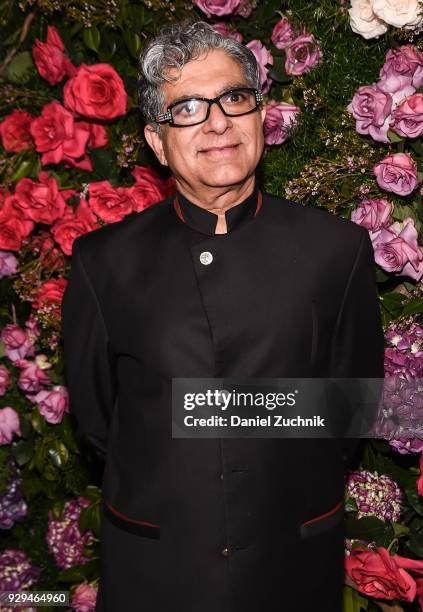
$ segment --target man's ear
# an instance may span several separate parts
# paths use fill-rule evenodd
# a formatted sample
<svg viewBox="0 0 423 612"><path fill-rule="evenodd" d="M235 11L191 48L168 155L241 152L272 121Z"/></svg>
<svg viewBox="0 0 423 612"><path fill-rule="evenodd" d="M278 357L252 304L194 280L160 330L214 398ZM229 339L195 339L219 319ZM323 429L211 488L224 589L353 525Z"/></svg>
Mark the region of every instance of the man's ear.
<svg viewBox="0 0 423 612"><path fill-rule="evenodd" d="M144 129L144 135L147 142L151 148L152 148L161 164L164 165L168 165L164 152L162 139L158 132L155 130L153 125L147 124Z"/></svg>

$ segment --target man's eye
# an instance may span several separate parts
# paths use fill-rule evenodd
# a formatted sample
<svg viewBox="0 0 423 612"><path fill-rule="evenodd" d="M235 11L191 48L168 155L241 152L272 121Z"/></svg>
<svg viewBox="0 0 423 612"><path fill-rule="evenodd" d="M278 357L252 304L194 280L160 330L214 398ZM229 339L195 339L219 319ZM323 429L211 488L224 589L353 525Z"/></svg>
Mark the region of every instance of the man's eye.
<svg viewBox="0 0 423 612"><path fill-rule="evenodd" d="M194 114L198 111L199 107L198 101L191 100L187 100L187 101L182 103L175 106L172 113L176 116L184 115L185 116Z"/></svg>
<svg viewBox="0 0 423 612"><path fill-rule="evenodd" d="M223 98L223 102L226 103L234 104L244 102L246 99L246 94L243 92L232 92L228 94Z"/></svg>

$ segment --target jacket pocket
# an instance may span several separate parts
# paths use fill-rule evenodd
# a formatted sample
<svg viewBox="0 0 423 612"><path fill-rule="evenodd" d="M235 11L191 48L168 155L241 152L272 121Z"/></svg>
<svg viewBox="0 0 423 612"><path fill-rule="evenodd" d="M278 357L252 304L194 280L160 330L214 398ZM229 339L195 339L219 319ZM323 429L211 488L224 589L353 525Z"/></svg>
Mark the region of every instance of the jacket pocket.
<svg viewBox="0 0 423 612"><path fill-rule="evenodd" d="M306 521L300 525L300 534L302 538L307 538L311 536L320 534L342 523L344 516L344 503L341 501L334 507L330 509L325 513L314 517Z"/></svg>
<svg viewBox="0 0 423 612"><path fill-rule="evenodd" d="M112 506L109 502L103 501L103 512L105 517L115 526L129 533L143 537L154 539L160 539L160 526L145 520L135 519L127 516Z"/></svg>

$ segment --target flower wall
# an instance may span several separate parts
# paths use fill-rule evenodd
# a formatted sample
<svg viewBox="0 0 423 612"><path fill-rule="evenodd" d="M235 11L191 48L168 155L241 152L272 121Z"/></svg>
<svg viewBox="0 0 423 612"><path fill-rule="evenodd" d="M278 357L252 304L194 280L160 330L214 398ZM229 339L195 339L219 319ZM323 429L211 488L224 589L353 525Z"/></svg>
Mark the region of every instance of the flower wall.
<svg viewBox="0 0 423 612"><path fill-rule="evenodd" d="M395 411L405 412L412 429L385 428L377 438L364 441L346 482L345 610L423 610L423 434L420 427L423 408L422 248L423 6L418 0L324 0L320 2L235 0L107 1L6 0L1 4L0 79L0 524L3 545L0 551L0 590L70 590L72 610L94 610L99 575L101 462L80 434L74 420L65 383L60 332L60 304L67 281L73 240L82 234L140 212L174 192L173 179L158 166L143 139L137 103L137 60L141 50L164 23L184 19L209 21L216 30L246 44L258 60L266 110L265 131L266 149L259 173L265 191L348 218L368 229L372 242L386 345L385 362L386 392Z"/></svg>

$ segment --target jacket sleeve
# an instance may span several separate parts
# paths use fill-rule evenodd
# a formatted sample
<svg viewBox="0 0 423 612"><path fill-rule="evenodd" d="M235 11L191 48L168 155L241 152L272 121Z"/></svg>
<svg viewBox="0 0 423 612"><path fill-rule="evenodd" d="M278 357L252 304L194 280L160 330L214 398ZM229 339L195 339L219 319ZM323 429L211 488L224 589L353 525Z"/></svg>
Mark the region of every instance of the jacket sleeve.
<svg viewBox="0 0 423 612"><path fill-rule="evenodd" d="M63 342L65 378L69 393L71 413L75 415L80 429L95 448L99 456L105 458L107 443L107 435L116 395L115 370L115 362L98 299L83 262L80 242L77 238L73 244L70 274L61 305L61 330Z"/></svg>
<svg viewBox="0 0 423 612"><path fill-rule="evenodd" d="M332 338L330 370L330 377L351 379L368 378L377 379L371 385L376 398L380 396L383 387L384 369L384 337L376 283L373 247L367 230L361 227L362 235L345 287ZM362 397L361 385L348 384L346 388L350 390L349 408L356 411L360 409ZM358 439L343 439L346 460L350 460L358 445ZM376 417L377 403L372 403L370 407L367 401L364 418L370 427Z"/></svg>

